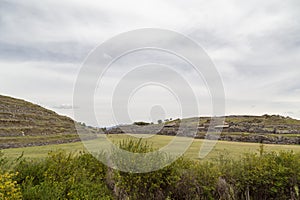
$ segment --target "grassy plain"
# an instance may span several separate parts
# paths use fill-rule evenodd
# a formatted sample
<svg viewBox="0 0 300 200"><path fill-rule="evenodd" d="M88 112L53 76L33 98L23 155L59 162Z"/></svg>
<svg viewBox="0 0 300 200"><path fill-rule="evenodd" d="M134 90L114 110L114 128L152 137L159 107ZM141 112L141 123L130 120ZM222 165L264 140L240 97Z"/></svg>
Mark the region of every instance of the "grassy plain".
<svg viewBox="0 0 300 200"><path fill-rule="evenodd" d="M36 159L43 158L47 156L48 152L53 151L60 150L64 150L68 152L73 152L86 151L83 142L77 142L71 143L54 145L38 146L32 147L18 148L6 149L2 150L5 156L12 159L19 157L23 152L25 157L31 159ZM204 159L213 159L218 157L223 154L224 154L233 158L238 158L244 154L244 153L255 152L259 153L261 143L248 143L236 142L222 141L218 141L210 153ZM146 137L142 139L153 145L154 148L160 148L166 146L174 138L173 136L155 135L151 137ZM265 151L289 151L300 152L300 145L286 145L264 144L263 146ZM199 152L204 140L198 139L194 139L194 140L184 155L189 158L194 159L199 159ZM125 135L109 135L108 138L111 141L116 144L122 140L136 137ZM99 146L103 145L105 141L102 136L97 139L93 140L85 141L86 144L95 146ZM180 143L177 144L180 145Z"/></svg>

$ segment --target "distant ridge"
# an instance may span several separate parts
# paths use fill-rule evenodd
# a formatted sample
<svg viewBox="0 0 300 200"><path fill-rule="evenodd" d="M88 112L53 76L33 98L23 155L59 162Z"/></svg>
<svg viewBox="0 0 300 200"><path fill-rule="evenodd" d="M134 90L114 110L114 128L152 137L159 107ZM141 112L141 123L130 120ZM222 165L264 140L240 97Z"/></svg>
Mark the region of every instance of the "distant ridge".
<svg viewBox="0 0 300 200"><path fill-rule="evenodd" d="M295 119L278 115L270 115L266 114L261 116L239 115L224 116L225 122L220 124L214 122L213 120L211 125L211 117L197 117L172 120L167 120L161 125L143 122L135 122L134 125L121 125L108 130L107 131L108 134L136 133L145 133L165 135L177 135L179 130L180 125L183 121L185 127L180 134L183 135L188 136L195 131L195 126L197 127L196 134L192 136L201 139L209 139L216 140L214 139L241 142L248 142L276 144L300 144L300 120ZM206 134L209 128L212 132L212 134ZM220 135L213 134L222 131ZM136 125L140 126L138 129Z"/></svg>

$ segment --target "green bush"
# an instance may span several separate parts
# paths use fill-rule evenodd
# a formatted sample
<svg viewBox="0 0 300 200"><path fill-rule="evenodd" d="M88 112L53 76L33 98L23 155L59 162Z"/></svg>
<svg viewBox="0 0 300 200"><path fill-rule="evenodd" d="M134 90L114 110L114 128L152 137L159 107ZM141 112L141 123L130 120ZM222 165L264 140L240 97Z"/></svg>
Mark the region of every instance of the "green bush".
<svg viewBox="0 0 300 200"><path fill-rule="evenodd" d="M112 171L113 175L112 177L114 184L114 188L116 192L117 197L121 199L165 199L171 196L174 187L180 178L178 168L179 163L178 161L170 165L156 171L145 173L135 173L136 166L130 162L134 160L139 164L137 165L145 170L151 169L160 164L167 162L167 159L170 159L169 156L161 152L155 152L154 155L149 156L145 155L131 154L125 157L117 152L113 152L114 159L112 160L117 160L117 163L113 163L117 166L130 172L123 172L116 170ZM151 145L145 143L141 140L125 140L119 143L119 148L134 153L144 153L153 152L154 150ZM139 158L146 158L148 162L146 163L139 162Z"/></svg>
<svg viewBox="0 0 300 200"><path fill-rule="evenodd" d="M240 160L236 161L229 160L226 164L221 164L220 166L224 180L226 180L228 184L234 186L234 194L237 199L247 199L249 196L253 199L299 199L299 192L298 190L300 178L300 160L299 154L295 154L291 152L281 152L279 153L272 152L268 153L264 153L260 155L256 154L245 154Z"/></svg>
<svg viewBox="0 0 300 200"><path fill-rule="evenodd" d="M17 175L18 173L1 172L0 170L0 199L11 200L23 199L22 198L22 194L19 186L16 181L13 180L13 177Z"/></svg>
<svg viewBox="0 0 300 200"><path fill-rule="evenodd" d="M145 126L150 124L151 123L140 121L138 122L134 122L133 125L141 126Z"/></svg>
<svg viewBox="0 0 300 200"><path fill-rule="evenodd" d="M105 183L106 167L90 154L83 154L77 155L69 154L62 152L50 152L48 158L42 161L35 162L23 160L16 167L20 172L16 178L18 182L22 187L23 198L26 199L97 199L111 199L112 197L111 193Z"/></svg>
<svg viewBox="0 0 300 200"><path fill-rule="evenodd" d="M10 200L21 199L22 199L22 195L20 187L14 179L14 177L18 175L18 172L11 172L7 169L7 165L9 165L10 164L7 159L1 151L0 152L0 199Z"/></svg>

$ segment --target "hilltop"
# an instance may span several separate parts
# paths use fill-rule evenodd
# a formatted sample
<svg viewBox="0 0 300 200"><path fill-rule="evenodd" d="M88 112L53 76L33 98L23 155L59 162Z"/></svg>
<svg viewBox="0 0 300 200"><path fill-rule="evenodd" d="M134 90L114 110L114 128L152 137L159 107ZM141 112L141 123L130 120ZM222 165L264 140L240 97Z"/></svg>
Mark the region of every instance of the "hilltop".
<svg viewBox="0 0 300 200"><path fill-rule="evenodd" d="M76 132L75 123L80 127L81 127L89 133L95 132L97 129L88 128L80 124L75 122L69 117L59 115L53 111L44 108L38 105L19 99L0 95L0 149L15 147L21 147L42 145L63 143L79 141L80 139Z"/></svg>

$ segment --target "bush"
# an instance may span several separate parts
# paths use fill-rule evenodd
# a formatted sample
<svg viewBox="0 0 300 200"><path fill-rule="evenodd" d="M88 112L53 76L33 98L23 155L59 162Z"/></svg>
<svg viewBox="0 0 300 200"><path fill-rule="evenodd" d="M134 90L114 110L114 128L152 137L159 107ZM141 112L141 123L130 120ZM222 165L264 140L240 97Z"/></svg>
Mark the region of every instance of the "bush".
<svg viewBox="0 0 300 200"><path fill-rule="evenodd" d="M18 175L18 172L9 172L7 168L10 163L8 161L6 157L4 157L4 155L0 150L0 199L10 200L11 199L22 199L22 194L19 186L15 180L12 179L17 175Z"/></svg>
<svg viewBox="0 0 300 200"><path fill-rule="evenodd" d="M68 154L62 151L58 152L53 152L49 153L49 157L43 161L35 162L23 160L16 167L20 172L16 178L18 182L22 187L23 198L26 199L99 199L97 198L106 199L112 199L111 193L107 187L104 180L105 180L106 167L91 155L89 154L82 154L78 155Z"/></svg>
<svg viewBox="0 0 300 200"><path fill-rule="evenodd" d="M13 180L13 177L17 175L18 173L1 172L0 175L0 199L11 200L22 199L22 194L19 185L17 185L17 182Z"/></svg>
<svg viewBox="0 0 300 200"><path fill-rule="evenodd" d="M220 165L223 178L230 184L234 186L235 193L235 197L239 199L246 199L250 197L253 199L299 199L299 194L298 190L300 178L300 165L299 154L295 154L291 152L281 152L279 153L272 152L268 153L264 153L260 155L254 154L246 154L238 161L231 161L226 164Z"/></svg>
<svg viewBox="0 0 300 200"><path fill-rule="evenodd" d="M134 173L135 166L133 165L128 166L129 162L133 160L139 160L139 155L135 154L130 154L129 157L124 158L124 156L118 154L114 151L113 156L118 156L113 159L119 162L114 164L119 167L126 168L128 172L122 172L117 170L113 170L113 180L115 184L114 187L118 198L123 199L129 198L130 199L165 199L169 198L174 190L175 185L180 179L179 175L180 161L174 163L159 170L146 173ZM154 150L151 145L142 142L141 138L140 140L127 140L120 142L119 147L124 150L134 153L144 153L153 152ZM167 159L171 159L167 155L161 152L156 152L154 156L149 156L145 155L141 156L149 161L146 163L142 163L138 161L139 167L143 167L143 169L150 169L155 168L155 165L159 165L163 163L167 162Z"/></svg>
<svg viewBox="0 0 300 200"><path fill-rule="evenodd" d="M142 126L146 126L150 124L151 123L145 122L139 121L141 122L134 122L133 125Z"/></svg>

